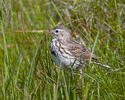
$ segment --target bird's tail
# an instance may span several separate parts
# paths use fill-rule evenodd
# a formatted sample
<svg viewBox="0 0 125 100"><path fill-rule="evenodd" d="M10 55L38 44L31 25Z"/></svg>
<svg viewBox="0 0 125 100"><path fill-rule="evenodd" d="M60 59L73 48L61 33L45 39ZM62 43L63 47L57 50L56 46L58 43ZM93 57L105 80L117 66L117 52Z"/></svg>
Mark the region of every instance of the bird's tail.
<svg viewBox="0 0 125 100"><path fill-rule="evenodd" d="M93 63L101 66L105 68L110 68L108 69L112 68L108 65L98 62L93 62Z"/></svg>

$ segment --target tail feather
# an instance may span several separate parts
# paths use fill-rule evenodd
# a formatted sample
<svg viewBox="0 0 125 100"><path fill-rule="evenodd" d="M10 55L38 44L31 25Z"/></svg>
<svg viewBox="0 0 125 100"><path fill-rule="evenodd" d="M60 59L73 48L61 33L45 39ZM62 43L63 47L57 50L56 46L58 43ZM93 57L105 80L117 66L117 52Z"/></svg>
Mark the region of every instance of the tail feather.
<svg viewBox="0 0 125 100"><path fill-rule="evenodd" d="M101 66L107 68L112 68L110 66L99 62L93 62L93 63Z"/></svg>

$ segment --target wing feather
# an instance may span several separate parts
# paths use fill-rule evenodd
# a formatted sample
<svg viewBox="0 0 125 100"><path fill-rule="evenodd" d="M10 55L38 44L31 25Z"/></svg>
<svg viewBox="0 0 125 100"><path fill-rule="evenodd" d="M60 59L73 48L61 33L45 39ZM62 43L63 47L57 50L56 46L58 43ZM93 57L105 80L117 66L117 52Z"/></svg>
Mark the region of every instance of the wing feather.
<svg viewBox="0 0 125 100"><path fill-rule="evenodd" d="M67 44L67 48L71 53L73 55L78 58L80 57L81 58L84 60L89 60L90 59L91 51L90 51L85 47L81 46L78 42L72 39L68 40L70 41L66 41L69 42ZM93 53L92 58L96 58L96 55L94 54Z"/></svg>

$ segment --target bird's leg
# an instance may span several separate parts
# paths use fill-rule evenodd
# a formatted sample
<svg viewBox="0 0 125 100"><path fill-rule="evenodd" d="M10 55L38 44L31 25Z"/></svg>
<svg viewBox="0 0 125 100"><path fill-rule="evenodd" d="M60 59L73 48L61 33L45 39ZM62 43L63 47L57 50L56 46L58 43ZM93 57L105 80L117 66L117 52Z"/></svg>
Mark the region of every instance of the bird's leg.
<svg viewBox="0 0 125 100"><path fill-rule="evenodd" d="M80 70L80 75L79 80L83 79L82 78L82 74L83 72L81 68Z"/></svg>
<svg viewBox="0 0 125 100"><path fill-rule="evenodd" d="M85 96L84 89L85 91L84 87L85 89L84 82L84 78L82 76L83 74L82 67L79 71L80 75L79 78L79 82L78 83L82 93L82 100L85 100Z"/></svg>

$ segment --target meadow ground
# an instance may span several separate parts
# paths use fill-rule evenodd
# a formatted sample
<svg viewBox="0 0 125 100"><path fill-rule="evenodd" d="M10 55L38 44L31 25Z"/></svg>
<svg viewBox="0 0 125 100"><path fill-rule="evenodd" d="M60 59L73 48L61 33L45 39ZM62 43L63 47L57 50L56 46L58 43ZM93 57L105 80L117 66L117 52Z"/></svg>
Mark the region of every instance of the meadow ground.
<svg viewBox="0 0 125 100"><path fill-rule="evenodd" d="M125 100L125 1L123 0L1 0L0 3L0 100L23 100L21 99L28 100L87 100ZM38 30L49 29L56 25L58 22L62 22L65 26L72 30L72 36L100 57L99 61L107 64L111 66L111 69L105 69L94 64L90 63L85 65L83 69L82 79L79 82L79 73L76 73L70 70L60 69L56 69L56 64L52 61L51 56L49 50L49 44L52 36L46 33L14 32L16 30Z"/></svg>

